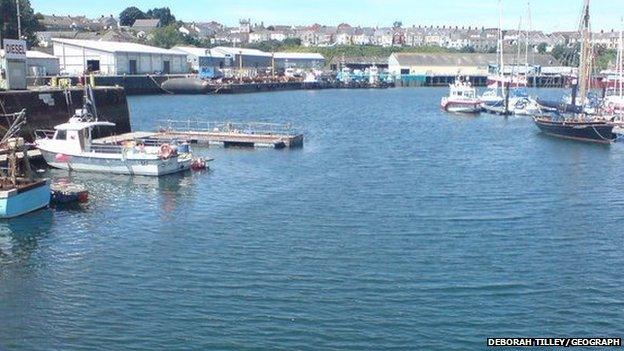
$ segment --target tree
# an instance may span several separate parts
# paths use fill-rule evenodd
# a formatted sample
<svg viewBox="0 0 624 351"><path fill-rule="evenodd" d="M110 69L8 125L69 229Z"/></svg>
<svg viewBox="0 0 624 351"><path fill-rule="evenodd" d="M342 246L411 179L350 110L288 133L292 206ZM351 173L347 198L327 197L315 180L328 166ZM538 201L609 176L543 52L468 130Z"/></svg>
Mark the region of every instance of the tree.
<svg viewBox="0 0 624 351"><path fill-rule="evenodd" d="M287 38L283 41L283 45L286 46L301 46L301 39L299 38Z"/></svg>
<svg viewBox="0 0 624 351"><path fill-rule="evenodd" d="M167 48L167 49L180 44L188 44L187 38L180 32L175 24L170 24L170 25L156 29L150 33L150 44L158 47Z"/></svg>
<svg viewBox="0 0 624 351"><path fill-rule="evenodd" d="M553 48L552 53L553 57L555 57L562 65L575 67L578 66L580 58L580 44L576 44L571 47L564 45L558 45Z"/></svg>
<svg viewBox="0 0 624 351"><path fill-rule="evenodd" d="M170 10L167 6L162 8L157 8L151 9L147 11L146 16L149 18L155 19L159 19L160 21L160 25L163 27L167 26L172 23L176 22L175 16L172 15Z"/></svg>
<svg viewBox="0 0 624 351"><path fill-rule="evenodd" d="M537 46L537 50L539 54L545 54L547 50L547 43L542 42Z"/></svg>
<svg viewBox="0 0 624 351"><path fill-rule="evenodd" d="M136 7L132 6L127 8L120 13L119 17L120 25L127 26L132 26L137 19L145 19L147 18L146 14Z"/></svg>
<svg viewBox="0 0 624 351"><path fill-rule="evenodd" d="M0 0L0 39L6 38L17 39L18 36L16 4L15 0ZM29 0L20 0L20 14L22 38L26 40L29 46L33 46L37 44L37 40L35 32L41 28L38 20L34 13Z"/></svg>

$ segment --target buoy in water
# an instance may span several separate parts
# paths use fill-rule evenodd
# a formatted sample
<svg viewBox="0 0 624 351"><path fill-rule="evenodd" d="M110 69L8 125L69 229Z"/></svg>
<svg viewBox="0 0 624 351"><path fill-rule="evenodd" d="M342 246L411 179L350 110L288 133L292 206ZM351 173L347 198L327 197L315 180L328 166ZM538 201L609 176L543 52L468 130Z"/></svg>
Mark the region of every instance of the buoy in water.
<svg viewBox="0 0 624 351"><path fill-rule="evenodd" d="M202 158L194 158L191 162L190 169L196 171L203 170L207 169L207 162Z"/></svg>

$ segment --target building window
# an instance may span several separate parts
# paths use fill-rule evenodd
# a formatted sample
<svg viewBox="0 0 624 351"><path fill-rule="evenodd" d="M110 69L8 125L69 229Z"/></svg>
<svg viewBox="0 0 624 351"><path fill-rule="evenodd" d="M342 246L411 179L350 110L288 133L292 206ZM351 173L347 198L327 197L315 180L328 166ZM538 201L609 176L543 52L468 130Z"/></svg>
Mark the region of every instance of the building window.
<svg viewBox="0 0 624 351"><path fill-rule="evenodd" d="M167 74L170 73L170 61L165 61L167 60L163 61L163 73Z"/></svg>

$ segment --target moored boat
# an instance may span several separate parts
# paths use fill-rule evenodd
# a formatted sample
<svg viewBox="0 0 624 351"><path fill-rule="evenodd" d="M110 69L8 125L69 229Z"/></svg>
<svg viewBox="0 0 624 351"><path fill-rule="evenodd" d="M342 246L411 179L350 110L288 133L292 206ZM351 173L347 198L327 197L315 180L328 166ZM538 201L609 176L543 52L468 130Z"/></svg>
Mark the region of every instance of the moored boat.
<svg viewBox="0 0 624 351"><path fill-rule="evenodd" d="M584 0L580 32L582 40L581 45L578 80L573 83L572 93L568 103L561 104L561 108L548 115L534 116L534 122L541 131L548 135L569 139L603 143L611 143L617 139L617 135L613 132L614 124L610 115L594 108L589 93L591 81L591 60L593 56L590 38L591 33L590 28L589 0Z"/></svg>
<svg viewBox="0 0 624 351"><path fill-rule="evenodd" d="M448 112L463 113L478 113L481 109L481 104L476 95L476 89L472 86L468 80L463 81L461 77L457 77L454 83L449 85L449 96L442 97L440 105L443 110Z"/></svg>
<svg viewBox="0 0 624 351"><path fill-rule="evenodd" d="M35 142L47 164L51 167L73 171L81 171L102 172L133 175L160 176L189 170L191 166L192 156L189 152L179 153L175 145L166 144L156 145L146 145L141 141L122 144L99 143L92 140L92 129L99 127L107 127L114 126L114 123L98 121L89 122L83 120L79 117L73 117L66 123L56 126L54 132L43 133Z"/></svg>
<svg viewBox="0 0 624 351"><path fill-rule="evenodd" d="M46 179L36 179L33 177L27 150L24 140L18 136L19 129L25 122L25 116L24 111L16 114L6 115L4 117L16 117L0 142L0 146L7 151L6 158L6 169L3 169L0 174L0 218L11 218L26 214L48 206L50 201L50 182Z"/></svg>
<svg viewBox="0 0 624 351"><path fill-rule="evenodd" d="M553 115L549 116L534 116L535 123L542 132L548 135L567 139L603 143L610 143L616 140L617 136L613 131L614 126L610 121L604 120L596 120L595 118L572 120L568 118L557 118Z"/></svg>

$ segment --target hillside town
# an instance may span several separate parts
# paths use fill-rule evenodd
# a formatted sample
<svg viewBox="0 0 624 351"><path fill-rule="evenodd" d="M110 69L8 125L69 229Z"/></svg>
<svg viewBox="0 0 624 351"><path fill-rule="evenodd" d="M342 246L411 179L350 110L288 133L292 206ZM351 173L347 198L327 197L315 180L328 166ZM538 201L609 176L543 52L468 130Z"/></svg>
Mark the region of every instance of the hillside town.
<svg viewBox="0 0 624 351"><path fill-rule="evenodd" d="M498 39L498 28L475 27L454 25L430 26L413 25L405 26L398 21L387 27L364 27L343 23L337 26L328 26L316 23L310 25L290 26L276 24L252 23L251 19L241 19L238 26L228 26L216 21L202 22L180 22L175 25L177 31L184 36L210 45L241 46L251 45L267 42L283 42L291 40L305 47L324 47L346 45L368 45L386 47L412 47L435 46L446 49L482 52L492 52L496 50ZM98 18L88 18L84 16L68 16L51 14L40 16L41 30L35 33L41 47L49 47L51 38L123 41L137 42L146 41L157 30L171 24L162 24L160 19L135 19L132 24L121 24L118 18L111 14L103 15ZM568 31L548 33L537 30L503 30L504 45L511 47L527 40L527 36L534 50L542 53L551 52L558 46L571 46L579 42L579 35L577 31ZM616 30L603 31L593 34L593 42L608 49L615 49L620 35Z"/></svg>

